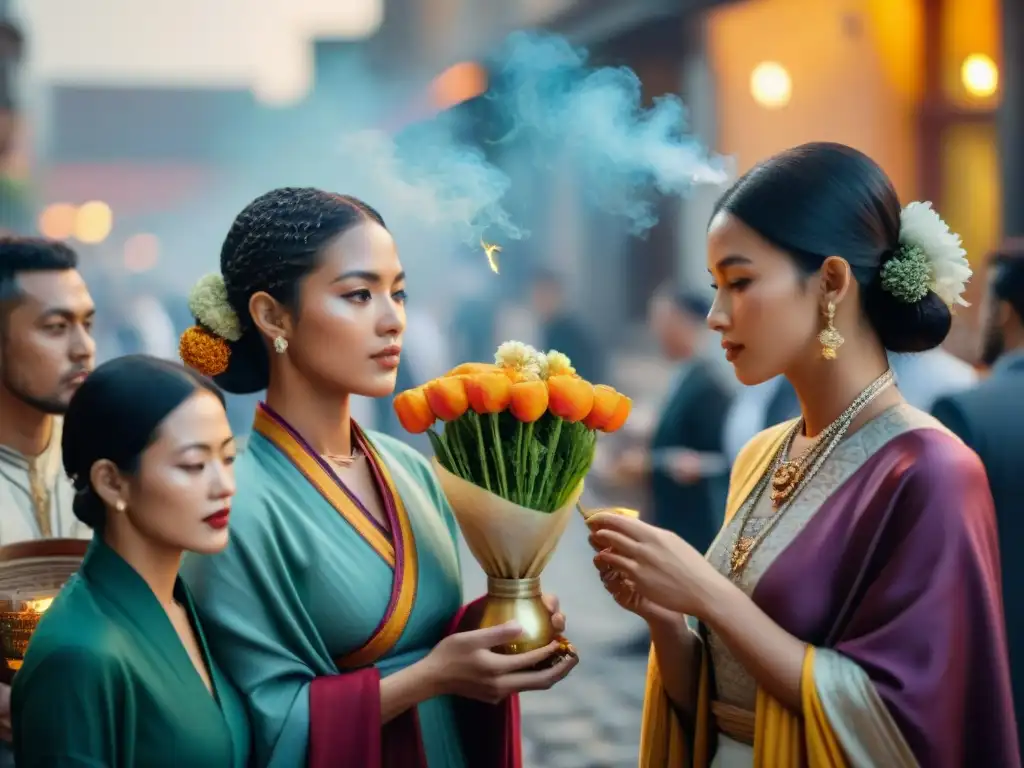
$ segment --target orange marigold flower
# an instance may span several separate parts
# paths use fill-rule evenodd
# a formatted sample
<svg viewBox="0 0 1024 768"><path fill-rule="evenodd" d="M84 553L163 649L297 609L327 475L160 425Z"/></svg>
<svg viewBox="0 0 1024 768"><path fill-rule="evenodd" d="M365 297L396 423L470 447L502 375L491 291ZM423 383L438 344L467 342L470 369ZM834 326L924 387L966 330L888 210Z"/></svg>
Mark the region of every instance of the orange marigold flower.
<svg viewBox="0 0 1024 768"><path fill-rule="evenodd" d="M486 363L471 362L458 365L445 374L446 377L457 376L481 373L493 373L499 371L499 367L492 363Z"/></svg>
<svg viewBox="0 0 1024 768"><path fill-rule="evenodd" d="M400 393L394 398L393 406L400 423L406 431L415 434L423 433L432 426L435 420L435 416L429 404L422 388L415 388Z"/></svg>
<svg viewBox="0 0 1024 768"><path fill-rule="evenodd" d="M493 372L491 373L478 373L465 376L464 381L466 392L470 406L476 412L482 414L501 413L508 407L511 400L512 383L504 373Z"/></svg>
<svg viewBox="0 0 1024 768"><path fill-rule="evenodd" d="M631 399L620 393L620 399L613 414L601 429L607 433L615 432L623 427L627 420L631 410Z"/></svg>
<svg viewBox="0 0 1024 768"><path fill-rule="evenodd" d="M192 326L182 333L179 343L179 356L185 364L202 374L211 377L224 373L228 367L231 352L226 340L209 332L198 326Z"/></svg>
<svg viewBox="0 0 1024 768"><path fill-rule="evenodd" d="M446 421L451 421L458 418L464 414L468 407L468 401L463 376L437 378L425 385L425 393L427 401L436 417Z"/></svg>
<svg viewBox="0 0 1024 768"><path fill-rule="evenodd" d="M612 417L622 397L614 388L604 384L594 386L594 399L592 409L583 422L588 429L594 430L603 428Z"/></svg>
<svg viewBox="0 0 1024 768"><path fill-rule="evenodd" d="M512 384L510 392L511 396L510 410L517 420L524 423L532 423L536 421L547 411L549 402L548 389L545 382L537 380L538 381L524 381Z"/></svg>
<svg viewBox="0 0 1024 768"><path fill-rule="evenodd" d="M569 375L556 375L547 380L549 395L549 408L553 414L569 422L578 422L585 418L591 411L594 400L594 387L584 379Z"/></svg>

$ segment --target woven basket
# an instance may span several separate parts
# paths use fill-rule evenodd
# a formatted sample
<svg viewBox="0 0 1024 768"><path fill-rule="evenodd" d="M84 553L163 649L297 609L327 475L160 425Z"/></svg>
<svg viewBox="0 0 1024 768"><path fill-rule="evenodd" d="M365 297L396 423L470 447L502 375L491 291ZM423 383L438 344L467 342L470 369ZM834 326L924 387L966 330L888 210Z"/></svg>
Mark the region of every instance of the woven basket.
<svg viewBox="0 0 1024 768"><path fill-rule="evenodd" d="M76 539L49 539L25 542L0 547L0 653L7 662L8 668L15 669L20 666L30 639L44 610L33 610L32 602L53 598L70 577L78 570L89 545L89 541Z"/></svg>

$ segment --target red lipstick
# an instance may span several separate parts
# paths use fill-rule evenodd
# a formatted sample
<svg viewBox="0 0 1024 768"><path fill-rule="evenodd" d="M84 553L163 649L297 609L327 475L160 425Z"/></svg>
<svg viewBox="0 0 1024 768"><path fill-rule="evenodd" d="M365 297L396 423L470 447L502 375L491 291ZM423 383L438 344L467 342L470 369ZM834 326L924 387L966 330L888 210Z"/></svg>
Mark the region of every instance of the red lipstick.
<svg viewBox="0 0 1024 768"><path fill-rule="evenodd" d="M219 530L225 528L228 524L230 512L229 508L226 508L204 518L204 522L212 528Z"/></svg>

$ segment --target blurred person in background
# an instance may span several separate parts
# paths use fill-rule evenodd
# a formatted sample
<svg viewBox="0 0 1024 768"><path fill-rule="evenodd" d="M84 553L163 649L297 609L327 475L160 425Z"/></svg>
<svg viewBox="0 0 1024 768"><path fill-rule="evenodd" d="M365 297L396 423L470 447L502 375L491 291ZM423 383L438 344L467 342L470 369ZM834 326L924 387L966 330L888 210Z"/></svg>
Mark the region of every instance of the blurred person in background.
<svg viewBox="0 0 1024 768"><path fill-rule="evenodd" d="M933 414L978 453L984 463L995 504L998 525L1004 591L1011 597L1004 604L1014 686L1014 694L1018 728L1024 728L1024 602L1019 598L1024 591L1024 562L1019 547L1024 538L1024 444L1024 243L1023 239L1010 242L992 257L988 274L988 287L982 307L982 363L990 368L990 375L974 388L941 398L934 403Z"/></svg>
<svg viewBox="0 0 1024 768"><path fill-rule="evenodd" d="M213 554L226 547L236 447L223 409L223 396L212 383L177 363L135 354L101 364L70 400L63 437L63 463L77 490L73 513L96 533L78 573L68 581L40 621L12 687L15 763L26 768L65 768L92 766L107 768L247 768L252 738L245 703L210 656L190 595L178 575L184 551Z"/></svg>
<svg viewBox="0 0 1024 768"><path fill-rule="evenodd" d="M198 325L182 336L182 357L232 393L266 392L266 402L258 406L249 445L236 464L238 490L233 507L231 540L225 552L211 557L187 557L181 573L193 592L212 652L247 699L253 719L256 766L388 765L397 768L511 768L519 750L518 691L548 688L570 672L576 661L569 657L539 671L533 667L559 649L557 642L523 655L503 656L489 650L522 634L515 624L459 633L464 607L455 520L427 459L398 440L362 429L350 418L351 395L380 398L394 391L405 326L405 276L393 239L379 213L358 199L309 188L283 188L261 195L237 216L222 246L220 272L203 278L191 295ZM562 632L565 621L552 597L545 597L554 630Z"/></svg>
<svg viewBox="0 0 1024 768"><path fill-rule="evenodd" d="M978 381L978 374L972 365L941 347L918 353L890 354L890 364L898 380L900 389L910 404L924 411L930 411L938 399L972 388Z"/></svg>
<svg viewBox="0 0 1024 768"><path fill-rule="evenodd" d="M72 507L75 492L61 465L62 418L73 394L93 368L95 347L91 334L94 311L93 301L77 268L77 254L62 243L36 239L7 237L0 240L0 545L52 537L89 538L92 532L75 518ZM10 688L0 683L0 766L11 764L9 706Z"/></svg>
<svg viewBox="0 0 1024 768"><path fill-rule="evenodd" d="M589 381L600 382L606 381L605 371L606 367L605 348L597 342L592 332L566 302L564 283L560 275L550 270L542 269L535 272L531 289L531 302L540 329L540 349L544 351L556 350L568 356L579 375Z"/></svg>
<svg viewBox="0 0 1024 768"><path fill-rule="evenodd" d="M720 334L739 381L753 385L784 374L798 391L802 416L755 436L733 464L725 526L706 557L674 534L625 516L597 515L592 543L604 581L618 601L646 619L654 641L646 685L641 766L684 765L683 749L692 746L692 764L720 768L798 765L803 754L813 765L951 768L1021 765L1003 620L997 531L991 492L979 457L932 417L907 403L895 385L886 353L934 349L945 340L970 271L964 252L941 218L922 202L902 207L892 183L878 164L857 150L838 144L814 143L787 150L747 171L717 202L708 230L708 264L718 288L709 323Z"/></svg>
<svg viewBox="0 0 1024 768"><path fill-rule="evenodd" d="M647 448L627 450L612 467L613 473L626 482L650 482L653 512L650 522L677 534L701 552L707 549L721 525L727 487L730 462L722 448L723 426L733 395L709 358L706 319L711 303L699 295L679 290L672 286L663 286L650 302L649 325L665 359L677 366L655 428Z"/></svg>

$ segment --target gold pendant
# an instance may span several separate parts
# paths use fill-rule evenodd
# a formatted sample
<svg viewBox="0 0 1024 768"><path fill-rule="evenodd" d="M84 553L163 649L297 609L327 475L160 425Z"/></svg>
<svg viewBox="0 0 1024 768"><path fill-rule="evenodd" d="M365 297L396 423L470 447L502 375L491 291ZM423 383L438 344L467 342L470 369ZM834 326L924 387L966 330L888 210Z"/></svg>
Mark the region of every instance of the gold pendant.
<svg viewBox="0 0 1024 768"><path fill-rule="evenodd" d="M740 537L734 546L730 559L730 571L733 576L739 573L744 569L749 558L756 540L754 537Z"/></svg>
<svg viewBox="0 0 1024 768"><path fill-rule="evenodd" d="M772 487L771 494L771 500L776 508L790 498L803 476L803 466L794 462L782 462L773 473L771 483Z"/></svg>

